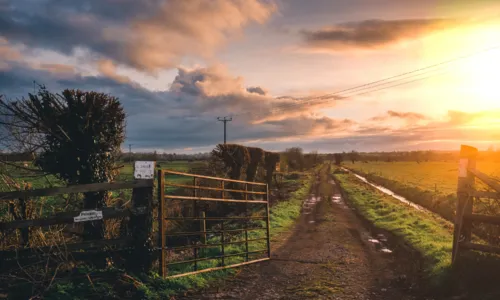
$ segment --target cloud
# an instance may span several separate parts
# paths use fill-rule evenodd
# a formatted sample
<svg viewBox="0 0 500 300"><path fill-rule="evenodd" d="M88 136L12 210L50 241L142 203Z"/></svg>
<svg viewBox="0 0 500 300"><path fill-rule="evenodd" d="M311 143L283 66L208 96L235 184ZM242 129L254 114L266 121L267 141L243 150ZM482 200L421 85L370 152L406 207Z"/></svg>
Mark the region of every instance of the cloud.
<svg viewBox="0 0 500 300"><path fill-rule="evenodd" d="M249 93L255 93L261 95L266 95L267 93L268 92L261 87L251 87L247 88L247 90Z"/></svg>
<svg viewBox="0 0 500 300"><path fill-rule="evenodd" d="M255 88L246 87L243 78L229 74L227 70L221 66L191 69L179 68L178 73L166 91L150 91L138 85L105 73L107 65L103 64L102 73L96 76L86 76L76 73L68 73L62 76L51 71L51 67L56 69L60 66L36 68L32 65L14 61L8 71L0 73L0 93L11 99L26 97L28 92L33 92L33 79L55 93L67 88L74 88L108 93L119 98L123 105L127 114L127 140L138 148L151 149L178 149L202 147L222 142L222 126L216 117L224 115L233 115L233 121L228 124L228 139L235 142L247 142L253 140L277 140L305 136L329 134L335 134L355 125L353 121L341 119L337 120L317 113L317 109L331 104L322 103L309 106L296 105L302 100L291 97L274 98L266 94L255 93Z"/></svg>
<svg viewBox="0 0 500 300"><path fill-rule="evenodd" d="M107 59L103 59L98 61L98 69L100 73L117 81L123 83L131 83L131 81L129 77L117 74L116 70L116 66L113 62L112 60Z"/></svg>
<svg viewBox="0 0 500 300"><path fill-rule="evenodd" d="M111 60L116 64L121 64L152 73L165 68L172 68L178 65L182 58L186 56L207 57L226 43L229 39L238 35L245 26L252 23L265 23L276 9L276 4L262 0L204 0L187 1L181 0L159 1L137 0L90 0L82 2L54 0L35 1L16 1L0 10L0 36L16 43L21 43L33 48L49 49L68 55L79 49L87 50L93 58Z"/></svg>
<svg viewBox="0 0 500 300"><path fill-rule="evenodd" d="M390 110L388 110L386 114L373 117L369 120L376 121L383 121L388 120L394 118L401 119L409 121L413 121L426 120L429 118L424 115L419 113L411 112L398 112Z"/></svg>
<svg viewBox="0 0 500 300"><path fill-rule="evenodd" d="M355 49L376 49L390 46L402 41L412 40L420 38L432 33L445 30L450 27L459 24L457 21L448 19L405 19L401 20L367 20L356 22L342 23L334 26L312 31L310 30L302 30L302 36L305 42L305 47L313 50L334 51L343 51Z"/></svg>

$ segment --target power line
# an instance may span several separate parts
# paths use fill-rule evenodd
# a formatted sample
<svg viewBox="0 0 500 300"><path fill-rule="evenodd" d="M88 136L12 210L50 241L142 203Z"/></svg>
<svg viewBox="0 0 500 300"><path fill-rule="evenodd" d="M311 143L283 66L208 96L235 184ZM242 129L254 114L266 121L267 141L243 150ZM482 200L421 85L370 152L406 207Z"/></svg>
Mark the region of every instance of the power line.
<svg viewBox="0 0 500 300"><path fill-rule="evenodd" d="M224 144L226 144L226 123L232 121L232 117L218 117L217 120L223 122L224 124Z"/></svg>
<svg viewBox="0 0 500 300"><path fill-rule="evenodd" d="M493 47L487 48L465 55L431 65L382 79L336 92L322 95L304 98L306 100L299 102L280 105L275 106L270 109L273 113L307 104L311 104L311 102L319 100L326 99L326 102L332 101L332 97L337 99L335 100L350 98L361 94L351 95L346 97L341 93L369 90L373 88L396 82L439 70L443 70L442 66L450 64L479 54L485 52L500 49L500 45L498 45ZM238 115L244 115L248 114L253 116L258 115L250 111L237 114ZM430 78L432 75L421 79L413 80L404 84ZM362 93L363 94L384 89L384 88ZM389 86L391 87L400 86L398 85ZM405 78L400 78L400 77L408 76Z"/></svg>

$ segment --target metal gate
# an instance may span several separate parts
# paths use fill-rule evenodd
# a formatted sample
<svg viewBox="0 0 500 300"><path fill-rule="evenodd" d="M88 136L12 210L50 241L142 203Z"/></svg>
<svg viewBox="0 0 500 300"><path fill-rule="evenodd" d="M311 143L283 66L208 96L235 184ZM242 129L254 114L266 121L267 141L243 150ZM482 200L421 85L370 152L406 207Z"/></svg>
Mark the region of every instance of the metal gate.
<svg viewBox="0 0 500 300"><path fill-rule="evenodd" d="M191 174L162 169L158 171L158 193L159 205L158 218L160 239L159 244L161 253L160 260L159 272L162 277L171 278L236 267L253 263L269 260L271 255L270 246L269 193L267 184Z"/></svg>

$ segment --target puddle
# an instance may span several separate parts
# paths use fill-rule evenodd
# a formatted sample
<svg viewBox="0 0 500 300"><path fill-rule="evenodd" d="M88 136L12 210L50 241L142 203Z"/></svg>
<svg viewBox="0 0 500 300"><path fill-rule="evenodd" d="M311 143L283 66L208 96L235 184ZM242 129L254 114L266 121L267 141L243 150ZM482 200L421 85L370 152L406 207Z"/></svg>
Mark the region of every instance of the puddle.
<svg viewBox="0 0 500 300"><path fill-rule="evenodd" d="M376 239L375 239L371 238L373 239L368 239L369 242L376 244L380 244L380 241Z"/></svg>
<svg viewBox="0 0 500 300"><path fill-rule="evenodd" d="M321 200L320 197L316 197L314 194L310 194L309 198L306 200L304 202L302 206L303 212L303 214L307 215L311 213L315 205Z"/></svg>
<svg viewBox="0 0 500 300"><path fill-rule="evenodd" d="M316 223L314 222L316 221L313 220L309 221L309 223Z"/></svg>
<svg viewBox="0 0 500 300"><path fill-rule="evenodd" d="M381 252L386 253L392 253L392 250L391 250L387 248L384 248L380 249Z"/></svg>
<svg viewBox="0 0 500 300"><path fill-rule="evenodd" d="M357 174L347 169L343 168L341 169L348 172L349 172L356 176L357 178L366 183L374 187L378 190L386 194L391 196L396 199L418 210L426 210L421 206L416 204L408 200L404 197L394 193L394 192L382 186L380 186L369 181L364 177Z"/></svg>

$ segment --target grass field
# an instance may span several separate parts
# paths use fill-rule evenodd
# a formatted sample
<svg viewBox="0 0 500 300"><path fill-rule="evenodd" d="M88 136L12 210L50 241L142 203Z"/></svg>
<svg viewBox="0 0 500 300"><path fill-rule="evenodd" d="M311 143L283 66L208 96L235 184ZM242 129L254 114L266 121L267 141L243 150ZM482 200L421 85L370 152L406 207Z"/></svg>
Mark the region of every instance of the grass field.
<svg viewBox="0 0 500 300"><path fill-rule="evenodd" d="M56 177L51 175L45 176L37 176L35 177L28 172L21 169L6 166L2 173L6 174L19 183L24 181L31 183L33 188L41 188L53 186L60 186L63 184ZM160 168L183 172L188 172L192 168L203 167L206 163L202 161L189 162L187 161L174 161L170 162L166 161L160 161L156 163L162 167ZM116 181L120 181L133 180L133 163L126 162L121 164L120 173ZM11 190L1 179L0 182L0 191L4 191Z"/></svg>
<svg viewBox="0 0 500 300"><path fill-rule="evenodd" d="M418 164L415 162L370 162L366 163L358 162L354 164L350 162L344 162L345 166L356 171L360 171L365 174L372 174L392 180L397 181L408 186L415 187L423 190L430 191L443 195L455 194L458 177L458 162L422 162ZM500 162L477 161L477 169L491 176L500 177Z"/></svg>

